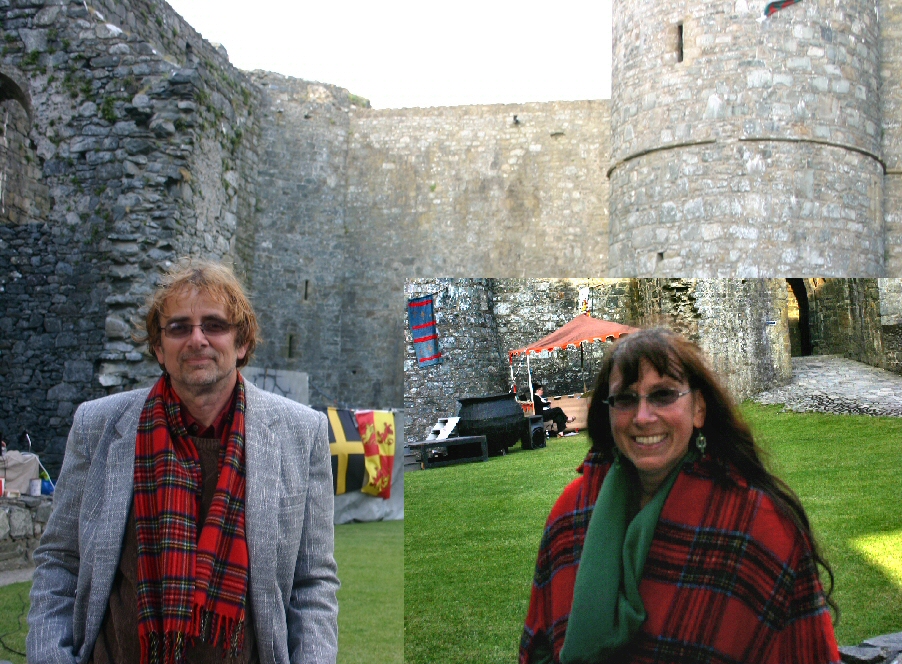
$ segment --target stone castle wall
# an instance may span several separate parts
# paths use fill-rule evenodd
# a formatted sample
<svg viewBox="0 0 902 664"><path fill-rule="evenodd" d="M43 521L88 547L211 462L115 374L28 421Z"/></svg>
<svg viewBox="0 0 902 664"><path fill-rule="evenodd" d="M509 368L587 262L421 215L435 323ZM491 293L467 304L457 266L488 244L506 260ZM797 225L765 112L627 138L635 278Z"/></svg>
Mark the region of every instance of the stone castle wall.
<svg viewBox="0 0 902 664"><path fill-rule="evenodd" d="M458 398L506 392L509 388L506 364L506 353L499 342L494 309L494 296L491 279L410 279L405 284L404 291L407 299L434 293L434 309L442 356L442 363L422 368L418 366L405 311L404 322L406 353L404 360L404 405L409 440L423 440L438 419L456 415L459 409Z"/></svg>
<svg viewBox="0 0 902 664"><path fill-rule="evenodd" d="M249 282L266 341L256 355L261 366L307 372L314 397L339 395L342 371L342 330L345 275L344 256L347 251L344 194L347 180L346 165L349 105L347 91L256 71L252 78L262 91L260 119L261 143L257 206L253 219L251 252L255 260Z"/></svg>
<svg viewBox="0 0 902 664"><path fill-rule="evenodd" d="M348 213L351 232L368 238L360 247L360 258L378 274L394 274L393 283L400 289L404 276L478 275L484 277L517 277L533 274L553 274L561 277L603 272L607 264L607 213L608 185L605 173L609 138L609 109L606 101L589 101L354 112L352 119L349 153Z"/></svg>
<svg viewBox="0 0 902 664"><path fill-rule="evenodd" d="M902 2L898 0L879 0L877 7L881 19L879 23L880 37L880 86L879 95L882 125L882 153L886 168L883 208L884 212L886 245L886 275L902 276L902 19Z"/></svg>
<svg viewBox="0 0 902 664"><path fill-rule="evenodd" d="M892 326L893 316L891 312L898 309L900 280L855 279L851 280L819 280L806 280L811 308L811 323L813 350L814 354L836 354L875 366L893 370L893 361L887 362L884 346L884 328ZM888 329L889 340L892 347L892 330Z"/></svg>
<svg viewBox="0 0 902 664"><path fill-rule="evenodd" d="M715 372L729 388L735 399L740 401L770 386L788 383L791 376L788 307L785 281L779 279L637 279L636 305L639 310L635 324L641 327L664 325L678 331L701 347L708 357Z"/></svg>
<svg viewBox="0 0 902 664"><path fill-rule="evenodd" d="M354 368L360 384L398 400L404 392L404 376L397 358L405 355L397 322L403 320L403 299L392 295L404 291L404 277L441 277L449 275L477 275L481 277L513 277L531 274L579 275L589 272L603 273L607 260L607 181L604 170L608 145L608 102L561 102L557 103L375 111L358 107L351 113L347 153L346 230L349 245L346 272L368 287L346 289L346 314L365 322L366 342L348 344L343 363ZM492 373L480 393L497 390L498 379ZM440 413L457 404L446 395Z"/></svg>
<svg viewBox="0 0 902 664"><path fill-rule="evenodd" d="M14 141L25 164L4 170L17 178L17 194L44 191L26 213L4 215L0 233L0 328L12 331L0 340L0 372L9 382L11 394L0 403L0 426L13 441L24 428L30 431L47 468L58 468L75 405L87 399L148 382L160 372L130 337L143 302L164 267L181 255L237 256L237 220L254 192L247 175L255 171L253 150L248 148L255 132L250 110L255 94L246 88L245 76L201 49L175 57L161 52L138 33L120 26L92 4L15 1L4 8L1 71L15 86L4 85L4 109L17 104L31 113L28 141Z"/></svg>
<svg viewBox="0 0 902 664"><path fill-rule="evenodd" d="M580 313L579 288L588 288L593 315L641 327L665 325L679 331L700 345L709 357L713 367L737 400L790 381L791 374L786 285L784 280L696 279L635 279L625 280L529 279L455 280L408 280L404 289L408 297L436 291L436 322L444 363L422 369L417 366L409 328L406 332L405 385L405 412L410 419L411 439L423 439L437 419L457 413L456 397L505 392L510 386L507 352L547 335ZM582 392L583 379L578 350L554 352L550 358L531 356L532 381L548 384L550 395ZM587 372L596 372L609 344L585 344ZM528 391L525 369L517 359L514 374L520 394ZM595 375L585 378L591 390Z"/></svg>

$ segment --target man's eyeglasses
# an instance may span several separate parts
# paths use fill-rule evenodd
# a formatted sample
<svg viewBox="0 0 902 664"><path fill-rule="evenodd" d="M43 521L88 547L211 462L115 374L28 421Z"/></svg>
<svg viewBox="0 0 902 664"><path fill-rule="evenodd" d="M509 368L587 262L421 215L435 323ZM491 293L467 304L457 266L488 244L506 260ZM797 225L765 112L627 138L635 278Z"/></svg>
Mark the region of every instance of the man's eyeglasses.
<svg viewBox="0 0 902 664"><path fill-rule="evenodd" d="M166 336L174 339L185 338L192 334L194 327L200 327L205 336L209 337L214 336L221 336L230 332L235 325L222 320L213 319L197 324L192 324L181 322L172 322L160 328Z"/></svg>
<svg viewBox="0 0 902 664"><path fill-rule="evenodd" d="M624 411L638 409L641 399L645 398L650 407L661 408L672 405L680 398L690 393L693 390L680 391L673 388L661 388L644 395L638 394L634 392L623 392L610 395L604 402L614 409Z"/></svg>

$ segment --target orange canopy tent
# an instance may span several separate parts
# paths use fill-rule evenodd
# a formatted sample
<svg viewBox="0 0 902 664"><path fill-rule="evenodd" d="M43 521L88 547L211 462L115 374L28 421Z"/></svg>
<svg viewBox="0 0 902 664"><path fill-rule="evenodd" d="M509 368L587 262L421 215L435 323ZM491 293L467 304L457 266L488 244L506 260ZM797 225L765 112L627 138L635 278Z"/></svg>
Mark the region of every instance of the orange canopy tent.
<svg viewBox="0 0 902 664"><path fill-rule="evenodd" d="M612 341L620 337L639 330L639 328L629 326L614 322L593 318L590 314L586 313L578 316L560 328L545 337L522 348L509 351L509 361L511 373L511 379L513 383L513 357L522 354L526 355L530 389L530 398L533 397L531 374L529 363L529 355L546 351L565 349L571 346L580 349L582 357L582 343Z"/></svg>

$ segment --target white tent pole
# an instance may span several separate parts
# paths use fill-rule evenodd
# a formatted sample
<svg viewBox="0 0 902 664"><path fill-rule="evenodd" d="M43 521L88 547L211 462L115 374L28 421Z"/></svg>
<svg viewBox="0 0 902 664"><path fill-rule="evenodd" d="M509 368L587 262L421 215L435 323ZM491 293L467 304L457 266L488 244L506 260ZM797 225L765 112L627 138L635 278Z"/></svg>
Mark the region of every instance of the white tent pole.
<svg viewBox="0 0 902 664"><path fill-rule="evenodd" d="M530 393L530 400L534 402L533 383L532 383L530 363L529 356L529 352L526 353L527 367L528 377Z"/></svg>
<svg viewBox="0 0 902 664"><path fill-rule="evenodd" d="M509 355L510 380L511 387L515 385L514 376L513 361L512 356Z"/></svg>

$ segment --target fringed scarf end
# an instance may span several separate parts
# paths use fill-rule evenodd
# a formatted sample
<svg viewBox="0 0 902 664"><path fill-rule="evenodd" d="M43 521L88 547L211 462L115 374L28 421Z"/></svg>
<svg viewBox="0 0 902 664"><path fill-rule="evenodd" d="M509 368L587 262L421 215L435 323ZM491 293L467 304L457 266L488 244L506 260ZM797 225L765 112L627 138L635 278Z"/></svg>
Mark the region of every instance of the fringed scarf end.
<svg viewBox="0 0 902 664"><path fill-rule="evenodd" d="M222 645L224 652L234 657L244 649L244 621L212 612L199 605L195 605L192 623L192 635L213 646Z"/></svg>
<svg viewBox="0 0 902 664"><path fill-rule="evenodd" d="M150 632L139 637L141 652L141 662L145 664L181 664L185 661L186 643L186 635L180 632L174 633L166 633L162 636L156 632Z"/></svg>

